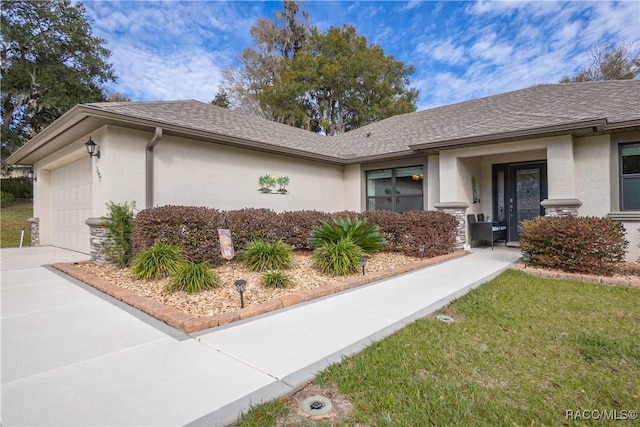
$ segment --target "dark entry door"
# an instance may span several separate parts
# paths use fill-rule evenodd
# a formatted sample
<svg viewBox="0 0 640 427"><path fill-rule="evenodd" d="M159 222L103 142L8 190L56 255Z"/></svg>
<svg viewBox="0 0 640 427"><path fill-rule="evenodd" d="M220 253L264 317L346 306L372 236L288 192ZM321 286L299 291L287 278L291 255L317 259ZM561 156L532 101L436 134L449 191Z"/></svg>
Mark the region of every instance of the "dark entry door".
<svg viewBox="0 0 640 427"><path fill-rule="evenodd" d="M544 215L544 208L539 203L548 197L546 162L535 162L514 164L494 165L494 218L506 223L508 228L507 233L508 241L514 242L519 240L520 225L521 221L532 219L538 216Z"/></svg>

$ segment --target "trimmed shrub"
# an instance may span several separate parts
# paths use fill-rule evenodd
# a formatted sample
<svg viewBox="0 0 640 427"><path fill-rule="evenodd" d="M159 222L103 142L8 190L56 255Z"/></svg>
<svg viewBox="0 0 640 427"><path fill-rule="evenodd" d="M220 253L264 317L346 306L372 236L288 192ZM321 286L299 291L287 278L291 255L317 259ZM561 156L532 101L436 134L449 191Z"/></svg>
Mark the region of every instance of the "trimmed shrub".
<svg viewBox="0 0 640 427"><path fill-rule="evenodd" d="M290 267L292 263L292 248L281 241L269 242L259 239L251 242L246 246L240 257L250 271L261 271L282 269L286 269Z"/></svg>
<svg viewBox="0 0 640 427"><path fill-rule="evenodd" d="M402 214L391 211L382 210L378 211L366 211L358 214L358 218L366 219L368 222L378 224L379 228L379 232L384 236L385 242L382 249L388 251L399 251L405 236L409 235L409 225L404 219Z"/></svg>
<svg viewBox="0 0 640 427"><path fill-rule="evenodd" d="M420 256L418 250L419 245L424 244L425 248L424 257L433 257L451 252L455 244L455 239L457 227L457 222L454 216L441 211L409 211L401 214L402 221L405 225L406 234L399 239L397 250L401 251L408 255L416 256Z"/></svg>
<svg viewBox="0 0 640 427"><path fill-rule="evenodd" d="M308 240L312 237L313 228L320 224L320 220L331 220L331 215L324 212L304 210L305 211L295 211L285 212L278 214L279 219L278 224L278 229L280 234L278 238L291 246L295 249L313 249Z"/></svg>
<svg viewBox="0 0 640 427"><path fill-rule="evenodd" d="M5 193L10 193L16 198L33 198L33 188L32 181L25 177L10 177L8 178L4 178L0 180L1 191Z"/></svg>
<svg viewBox="0 0 640 427"><path fill-rule="evenodd" d="M15 198L13 194L6 192L2 191L1 193L0 191L0 203L3 205L1 206L5 206L9 205L15 201Z"/></svg>
<svg viewBox="0 0 640 427"><path fill-rule="evenodd" d="M359 259L364 253L360 247L348 238L342 238L336 241L323 241L312 254L314 264L323 274L342 275L346 275L358 271L359 265Z"/></svg>
<svg viewBox="0 0 640 427"><path fill-rule="evenodd" d="M159 242L151 247L141 252L134 260L132 266L133 275L138 279L146 280L162 278L176 273L184 262L184 260L181 249L177 246Z"/></svg>
<svg viewBox="0 0 640 427"><path fill-rule="evenodd" d="M263 285L267 287L274 288L284 288L288 287L290 283L290 279L284 272L277 270L273 271L269 271L264 274L262 278Z"/></svg>
<svg viewBox="0 0 640 427"><path fill-rule="evenodd" d="M334 218L330 221L320 220L321 225L313 228L313 237L310 240L311 245L315 247L319 247L326 243L336 243L347 239L359 247L364 253L371 254L381 249L384 243L384 237L380 234L378 225L368 223L366 219L353 219L349 216L342 218Z"/></svg>
<svg viewBox="0 0 640 427"><path fill-rule="evenodd" d="M520 244L523 253L529 254L531 264L547 268L556 269L569 272L604 275L609 275L614 272L616 264L624 260L628 244L625 238L625 231L622 223L606 218L564 216L566 217L540 217L527 221L523 221L520 233Z"/></svg>
<svg viewBox="0 0 640 427"><path fill-rule="evenodd" d="M109 212L107 218L106 227L109 232L109 242L104 248L106 254L114 264L121 268L123 268L129 265L133 256L131 242L131 238L132 234L135 202L130 205L126 202L123 204L116 204L109 201L107 208Z"/></svg>
<svg viewBox="0 0 640 427"><path fill-rule="evenodd" d="M209 289L219 288L221 284L220 276L216 272L212 271L208 264L202 262L200 263L182 263L178 268L174 275L169 277L165 290L169 292L182 291L191 294L200 292Z"/></svg>
<svg viewBox="0 0 640 427"><path fill-rule="evenodd" d="M275 241L280 239L278 214L271 210L267 209L258 209L249 208L245 209L228 211L225 214L225 218L232 232L235 248L245 248L252 240L261 239L267 241Z"/></svg>
<svg viewBox="0 0 640 427"><path fill-rule="evenodd" d="M202 207L172 206L164 206L141 211L136 215L132 237L133 253L137 254L159 242L166 243L180 247L186 259L191 262L208 262L214 266L224 261L220 255L220 248L217 228L228 228L225 222L225 217L218 210Z"/></svg>

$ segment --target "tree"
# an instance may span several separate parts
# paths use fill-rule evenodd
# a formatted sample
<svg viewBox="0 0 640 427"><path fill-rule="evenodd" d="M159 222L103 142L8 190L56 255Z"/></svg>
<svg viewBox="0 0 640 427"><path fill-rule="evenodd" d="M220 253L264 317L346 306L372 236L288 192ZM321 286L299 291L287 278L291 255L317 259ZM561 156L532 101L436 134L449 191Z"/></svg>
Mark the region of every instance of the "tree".
<svg viewBox="0 0 640 427"><path fill-rule="evenodd" d="M566 76L561 79L561 83L579 82L609 80L616 80L633 79L640 76L640 53L634 47L632 43L627 43L623 42L616 46L599 43L592 48L589 53L589 63L587 67L582 69L573 77Z"/></svg>
<svg viewBox="0 0 640 427"><path fill-rule="evenodd" d="M279 77L275 78L272 84L265 86L259 96L262 107L274 120L314 131L323 131L331 135L339 134L394 115L415 111L418 93L415 88L409 88L409 77L414 71L413 66L407 66L390 56L385 56L384 51L379 45L369 45L365 37L357 34L353 26L346 25L341 28L332 27L323 35L315 29L306 49L300 51L291 58L283 60Z"/></svg>
<svg viewBox="0 0 640 427"><path fill-rule="evenodd" d="M106 97L106 102L131 102L132 100L127 96L121 93L117 92L110 94Z"/></svg>
<svg viewBox="0 0 640 427"><path fill-rule="evenodd" d="M240 68L228 68L223 71L223 82L220 89L226 92L232 109L268 118L268 115L263 112L257 99L263 87L269 85L280 76L282 60L293 56L305 46L311 31L308 23L309 19L308 13L294 0L283 0L283 10L276 13L274 22L260 17L257 22L250 30L255 48L248 48L243 51L239 59L242 64Z"/></svg>
<svg viewBox="0 0 640 427"><path fill-rule="evenodd" d="M222 90L217 92L215 96L215 97L211 102L211 104L224 108L229 109L230 107L230 102L229 97L226 91Z"/></svg>
<svg viewBox="0 0 640 427"><path fill-rule="evenodd" d="M385 55L383 49L377 45L369 45L365 37L357 34L354 27L331 28L325 33L320 33L317 28L309 26L309 15L293 0L284 0L284 10L277 13L275 22L260 18L251 29L255 47L244 50L240 59L242 67L224 70L221 88L229 94L230 108L316 132L322 131L334 135L398 114L415 111L415 104L418 94L417 89L409 87L409 76L414 73L414 68Z"/></svg>
<svg viewBox="0 0 640 427"><path fill-rule="evenodd" d="M103 101L105 97L102 88L103 83L116 80L108 60L110 53L103 45L103 40L92 36L91 28L82 3L73 3L69 0L52 0L48 1L3 1L1 13L2 40L1 63L2 89L0 109L2 117L2 158L8 156L26 141L77 103Z"/></svg>

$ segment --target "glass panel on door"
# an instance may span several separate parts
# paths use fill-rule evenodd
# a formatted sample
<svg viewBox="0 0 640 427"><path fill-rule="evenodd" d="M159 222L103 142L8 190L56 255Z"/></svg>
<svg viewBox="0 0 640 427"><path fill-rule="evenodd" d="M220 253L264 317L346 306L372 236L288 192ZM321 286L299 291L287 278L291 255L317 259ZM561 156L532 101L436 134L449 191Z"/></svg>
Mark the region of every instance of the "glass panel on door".
<svg viewBox="0 0 640 427"><path fill-rule="evenodd" d="M515 178L516 190L516 212L518 228L519 233L521 221L532 219L540 215L541 189L540 168L533 169L522 169L516 170Z"/></svg>

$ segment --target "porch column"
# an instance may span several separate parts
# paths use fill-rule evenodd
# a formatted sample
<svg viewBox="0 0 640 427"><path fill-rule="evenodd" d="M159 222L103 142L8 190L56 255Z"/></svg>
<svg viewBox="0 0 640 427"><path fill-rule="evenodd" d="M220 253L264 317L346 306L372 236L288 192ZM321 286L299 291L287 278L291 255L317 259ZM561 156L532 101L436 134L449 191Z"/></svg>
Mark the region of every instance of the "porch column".
<svg viewBox="0 0 640 427"><path fill-rule="evenodd" d="M467 238L466 211L470 204L463 202L444 202L433 204L436 209L452 215L456 218L457 224L456 235L454 249L458 250L462 249L467 242Z"/></svg>
<svg viewBox="0 0 640 427"><path fill-rule="evenodd" d="M548 143L547 149L548 196L548 198L540 203L545 209L545 216L578 216L578 209L583 203L576 196L573 137L568 135Z"/></svg>
<svg viewBox="0 0 640 427"><path fill-rule="evenodd" d="M91 261L98 265L103 265L111 262L105 251L105 247L109 246L111 242L108 229L106 227L106 220L103 218L89 218L84 222L90 227L90 243Z"/></svg>

